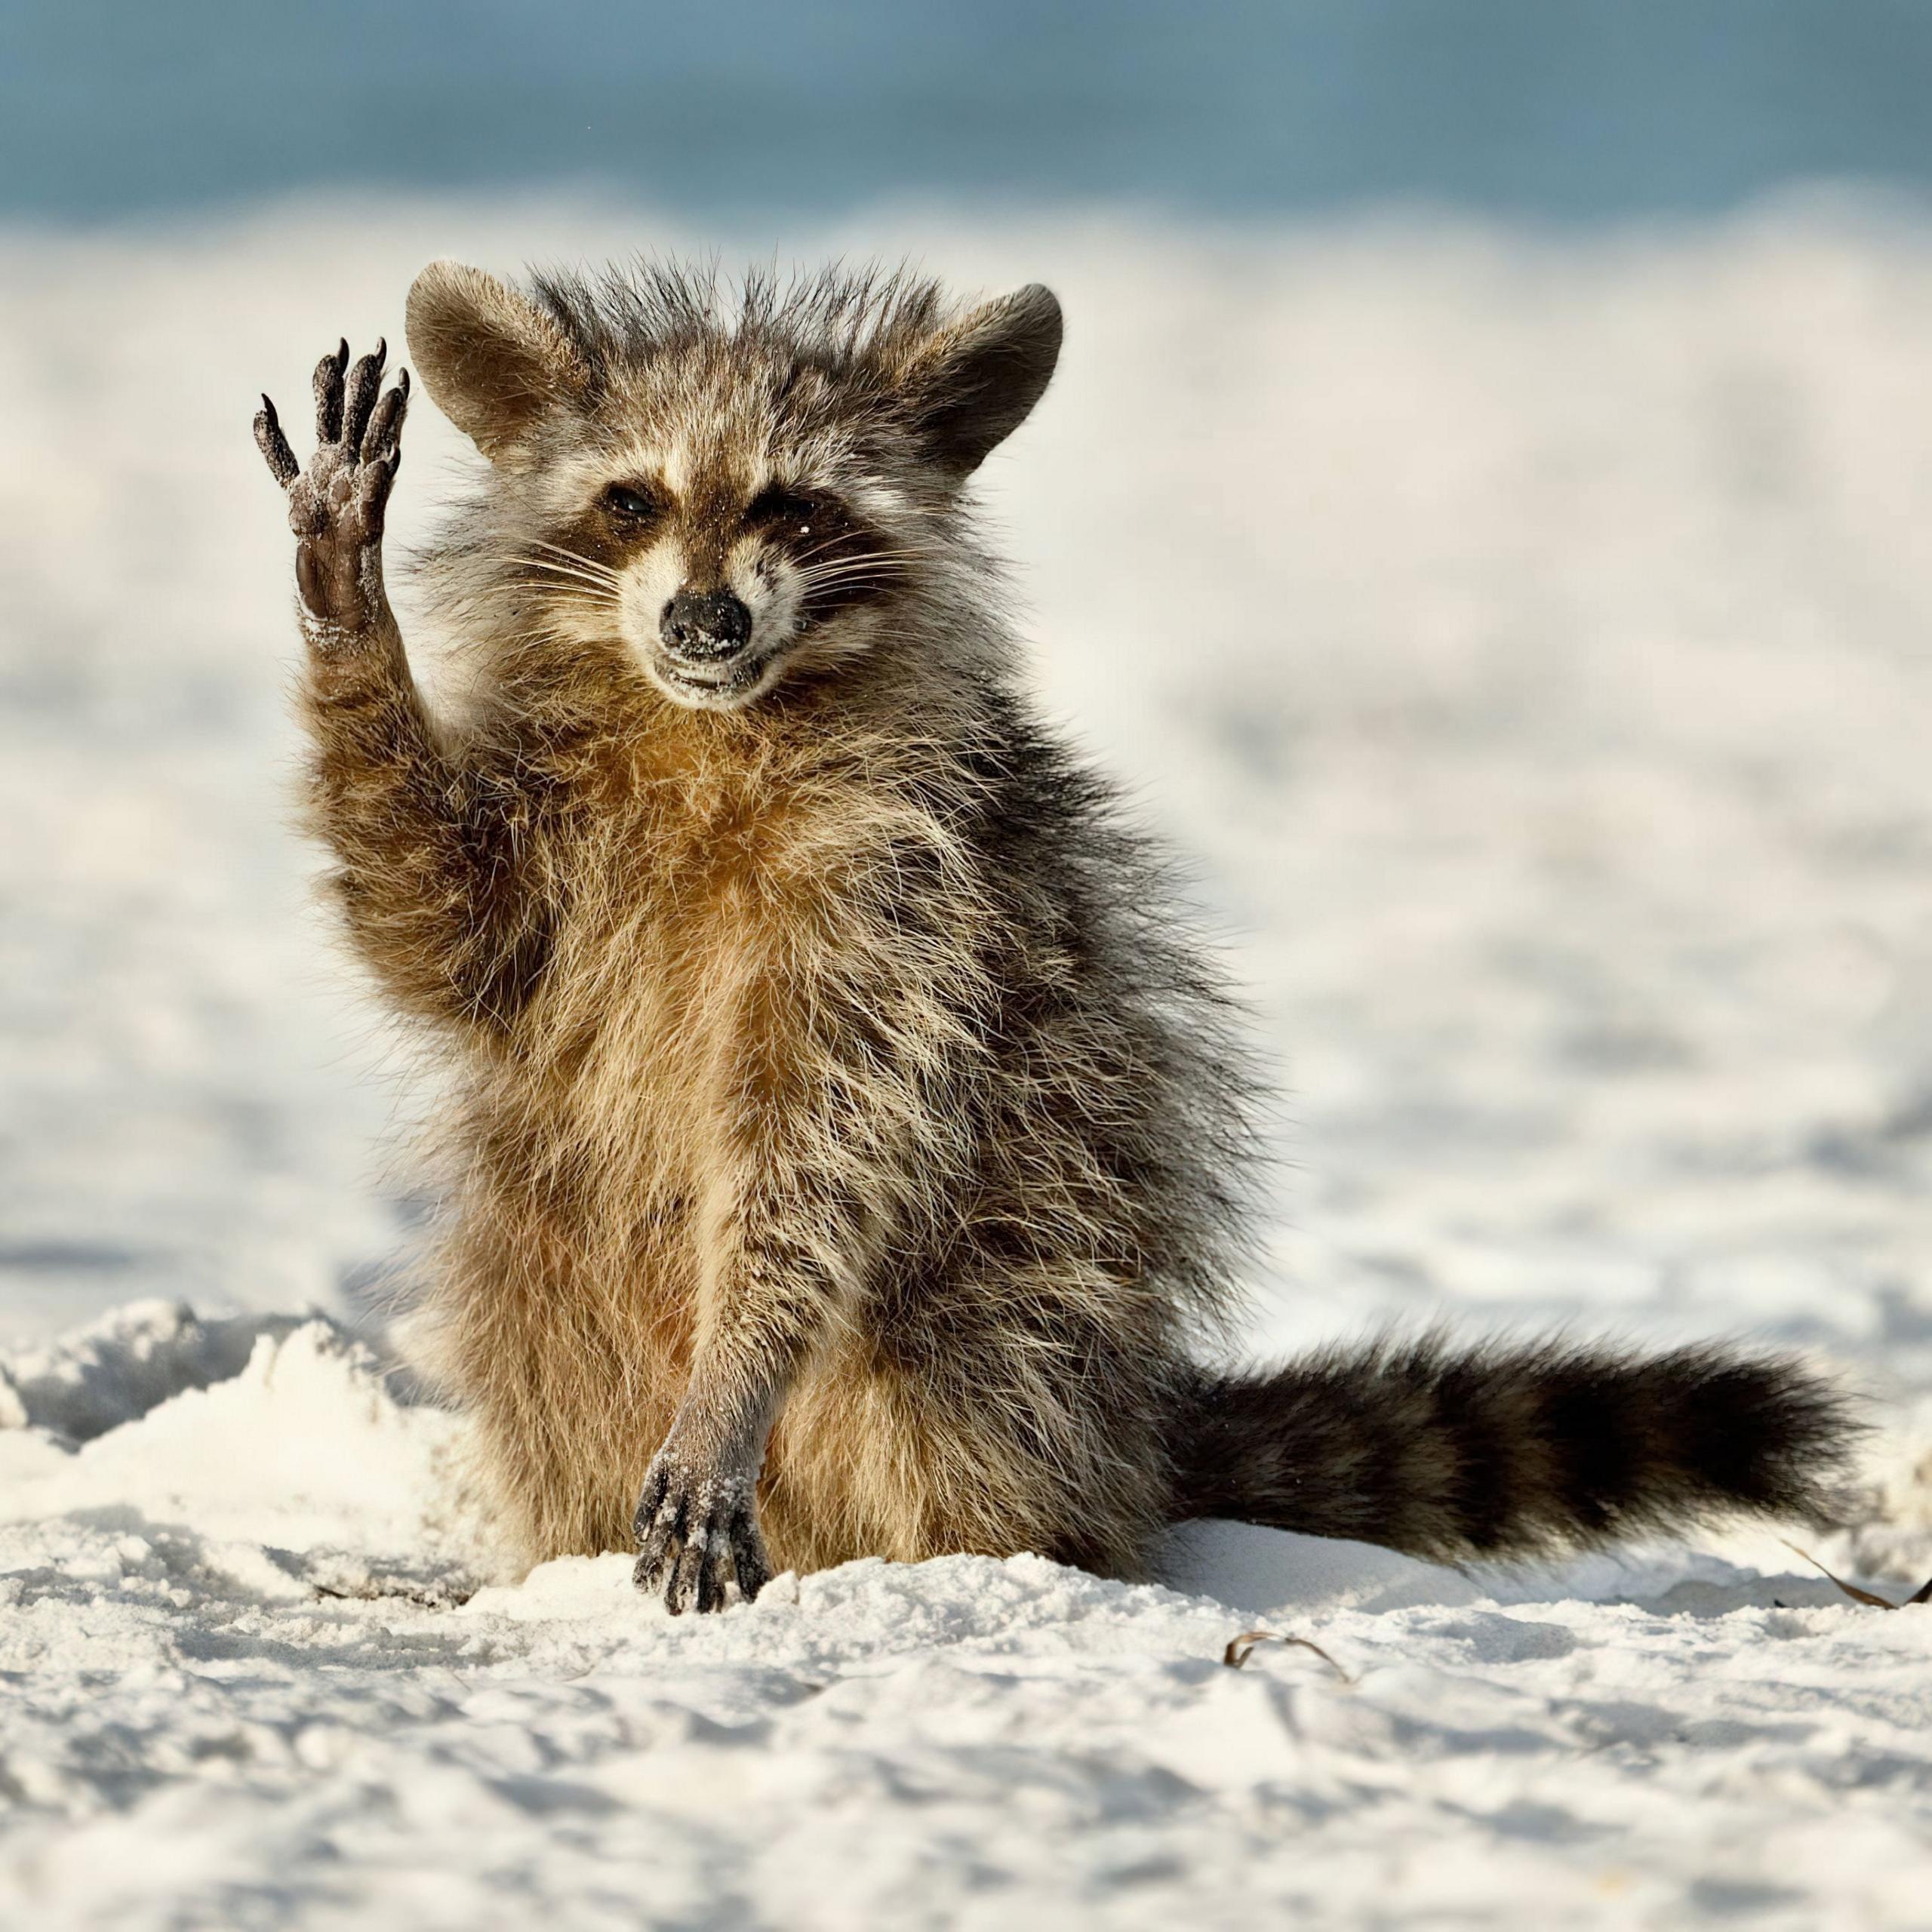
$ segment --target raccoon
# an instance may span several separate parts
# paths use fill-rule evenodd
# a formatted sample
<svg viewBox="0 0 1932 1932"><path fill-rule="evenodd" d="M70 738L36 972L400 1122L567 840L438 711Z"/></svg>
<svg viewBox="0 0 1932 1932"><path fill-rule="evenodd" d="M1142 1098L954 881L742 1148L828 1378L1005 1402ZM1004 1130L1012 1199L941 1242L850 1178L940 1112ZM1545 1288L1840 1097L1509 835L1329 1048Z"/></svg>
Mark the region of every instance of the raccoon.
<svg viewBox="0 0 1932 1932"><path fill-rule="evenodd" d="M1722 1512L1816 1512L1841 1470L1852 1425L1832 1389L1788 1359L1706 1346L1650 1356L1554 1343L1513 1348L1385 1337L1275 1369L1222 1370L1238 1316L1260 1098L1233 1005L1161 854L1028 702L998 565L976 530L969 479L1040 399L1061 348L1061 310L1041 286L970 306L903 272L720 280L662 264L512 285L448 261L425 269L408 296L408 337L429 395L488 462L422 566L427 598L462 644L476 697L460 721L425 705L384 589L383 537L410 389L342 343L316 370L317 452L302 468L265 396L255 435L290 507L312 755L308 799L346 928L390 1003L438 1043L451 1075L437 1130L450 1210L427 1300L442 1382L473 1417L506 1535L522 1561L634 1548L637 1584L679 1611L755 1597L773 1568L1029 1550L1118 1578L1143 1577L1164 1524L1217 1514L1457 1561L1571 1547Z"/></svg>

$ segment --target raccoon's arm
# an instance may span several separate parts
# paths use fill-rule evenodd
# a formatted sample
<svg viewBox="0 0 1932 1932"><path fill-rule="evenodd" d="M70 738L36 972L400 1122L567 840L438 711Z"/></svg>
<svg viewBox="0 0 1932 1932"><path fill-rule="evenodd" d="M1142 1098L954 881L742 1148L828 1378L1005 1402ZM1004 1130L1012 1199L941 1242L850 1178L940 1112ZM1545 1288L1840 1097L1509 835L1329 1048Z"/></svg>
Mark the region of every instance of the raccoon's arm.
<svg viewBox="0 0 1932 1932"><path fill-rule="evenodd" d="M514 865L531 807L515 786L444 754L417 690L383 579L382 537L410 389L406 371L380 399L383 349L349 367L346 343L319 364L315 380L318 447L306 471L298 465L267 398L254 423L257 441L288 497L308 666L303 708L315 744L309 801L310 820L339 860L335 886L358 949L398 1001L432 1017L494 1027L510 1018L540 967L544 943Z"/></svg>
<svg viewBox="0 0 1932 1932"><path fill-rule="evenodd" d="M727 1575L734 1577L743 1597L755 1598L770 1573L756 1512L755 1492L769 1433L798 1367L838 1314L840 1286L812 1251L819 1239L855 1232L854 1218L827 1196L814 1199L812 1177L780 1156L763 1177L724 1186L707 1223L697 1340L690 1381L671 1430L648 1471L636 1510L636 1586L663 1595L672 1612L721 1607ZM813 1234L801 1238L801 1223L810 1221Z"/></svg>

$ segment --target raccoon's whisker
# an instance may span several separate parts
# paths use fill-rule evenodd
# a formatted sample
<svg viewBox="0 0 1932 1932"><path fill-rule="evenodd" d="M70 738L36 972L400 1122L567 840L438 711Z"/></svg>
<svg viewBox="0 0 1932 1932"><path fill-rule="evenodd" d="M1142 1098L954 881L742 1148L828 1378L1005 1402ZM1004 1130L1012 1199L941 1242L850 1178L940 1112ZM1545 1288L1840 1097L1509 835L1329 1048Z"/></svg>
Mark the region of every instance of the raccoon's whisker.
<svg viewBox="0 0 1932 1932"><path fill-rule="evenodd" d="M595 559L564 546L543 540L533 538L529 540L534 548L574 563L614 583L620 580L619 573Z"/></svg>
<svg viewBox="0 0 1932 1932"><path fill-rule="evenodd" d="M565 592L553 606L574 620L580 619L604 625L614 624L618 620L619 606L614 602Z"/></svg>
<svg viewBox="0 0 1932 1932"><path fill-rule="evenodd" d="M584 569L577 565L544 556L511 553L505 561L552 572L574 576L596 583L615 582L615 578L607 578L594 571Z"/></svg>
<svg viewBox="0 0 1932 1932"><path fill-rule="evenodd" d="M870 577L884 580L897 578L903 580L910 574L904 566L890 561L869 561L841 567L831 567L798 573L798 582L801 588L808 590L833 583Z"/></svg>
<svg viewBox="0 0 1932 1932"><path fill-rule="evenodd" d="M509 558L507 561L564 579L586 587L588 592L614 603L618 599L619 583L614 577L608 580L540 557L518 555Z"/></svg>
<svg viewBox="0 0 1932 1932"><path fill-rule="evenodd" d="M558 597L579 603L604 606L614 610L620 607L620 601L616 595L585 586L546 582L530 588L540 588Z"/></svg>
<svg viewBox="0 0 1932 1932"><path fill-rule="evenodd" d="M821 555L833 549L844 539L843 535L835 534L806 549L790 554L792 561L801 562L814 556Z"/></svg>
<svg viewBox="0 0 1932 1932"><path fill-rule="evenodd" d="M804 565L798 571L801 577L810 578L826 574L884 567L896 568L926 560L920 553L905 552L878 552L860 554L848 558L835 558L823 563Z"/></svg>
<svg viewBox="0 0 1932 1932"><path fill-rule="evenodd" d="M614 586L618 580L613 577L608 578L570 565L541 556L514 555L507 559L509 562L598 585Z"/></svg>
<svg viewBox="0 0 1932 1932"><path fill-rule="evenodd" d="M798 595L804 603L841 592L862 593L884 591L904 580L882 577L855 576L799 586Z"/></svg>
<svg viewBox="0 0 1932 1932"><path fill-rule="evenodd" d="M582 635L561 629L555 626L533 626L520 633L518 640L520 645L543 645L546 644L566 645L580 645L584 641Z"/></svg>
<svg viewBox="0 0 1932 1932"><path fill-rule="evenodd" d="M798 586L798 595L804 602L840 591L860 592L881 591L905 581L886 576L854 575Z"/></svg>
<svg viewBox="0 0 1932 1932"><path fill-rule="evenodd" d="M602 587L565 579L543 580L540 587L560 598L617 605L621 600L616 592Z"/></svg>
<svg viewBox="0 0 1932 1932"><path fill-rule="evenodd" d="M931 547L914 544L897 544L866 551L856 551L851 553L854 556L887 555L925 559L934 558L941 555L940 552ZM805 553L806 558L824 553L820 550ZM829 544L823 547L826 551L831 551L835 546Z"/></svg>
<svg viewBox="0 0 1932 1932"><path fill-rule="evenodd" d="M812 558L835 552L840 544L848 540L846 535L834 537L808 549L792 554L792 561L803 565ZM900 556L935 558L943 554L937 550L919 546L898 546L888 552L869 552L863 554L890 554Z"/></svg>

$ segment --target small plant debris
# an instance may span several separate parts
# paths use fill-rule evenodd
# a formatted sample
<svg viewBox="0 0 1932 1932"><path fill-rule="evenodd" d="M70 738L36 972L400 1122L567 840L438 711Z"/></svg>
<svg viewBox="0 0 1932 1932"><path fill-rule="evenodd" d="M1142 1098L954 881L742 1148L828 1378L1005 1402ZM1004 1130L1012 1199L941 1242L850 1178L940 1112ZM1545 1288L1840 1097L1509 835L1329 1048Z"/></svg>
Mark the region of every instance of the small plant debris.
<svg viewBox="0 0 1932 1932"><path fill-rule="evenodd" d="M1896 1602L1840 1578L1808 1552L1795 1544L1787 1543L1786 1546L1816 1569L1851 1600L1869 1607L1890 1611L1932 1604L1932 1578L1903 1602Z"/></svg>
<svg viewBox="0 0 1932 1932"><path fill-rule="evenodd" d="M1343 1683L1352 1684L1354 1680L1325 1650L1307 1638L1258 1629L1240 1633L1229 1641L1223 1652L1223 1662L1228 1667L1238 1669L1244 1666L1256 1647L1263 1643L1274 1643L1309 1651L1332 1669Z"/></svg>

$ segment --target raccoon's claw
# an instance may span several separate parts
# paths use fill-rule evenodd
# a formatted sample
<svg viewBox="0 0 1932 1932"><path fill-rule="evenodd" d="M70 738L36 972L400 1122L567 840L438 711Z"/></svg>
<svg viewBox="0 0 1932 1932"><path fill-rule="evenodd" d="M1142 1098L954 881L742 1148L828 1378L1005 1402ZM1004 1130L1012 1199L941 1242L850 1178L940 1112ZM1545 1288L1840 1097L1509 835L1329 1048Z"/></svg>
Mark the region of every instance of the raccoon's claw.
<svg viewBox="0 0 1932 1932"><path fill-rule="evenodd" d="M365 631L386 607L383 595L380 550L387 502L401 458L401 434L411 392L408 371L401 370L386 393L381 389L386 343L351 365L346 339L318 364L313 379L318 447L305 468L297 463L271 399L266 396L253 423L256 442L277 482L288 494L291 527L297 538L297 583L306 612L324 629L311 631L312 643Z"/></svg>
<svg viewBox="0 0 1932 1932"><path fill-rule="evenodd" d="M386 354L386 339L380 338L374 350L358 359L348 375L343 401L340 439L345 449L359 451L376 401Z"/></svg>
<svg viewBox="0 0 1932 1932"><path fill-rule="evenodd" d="M272 401L265 394L262 395L262 408L253 420L255 440L278 485L285 490L293 485L300 474L300 466L281 428Z"/></svg>
<svg viewBox="0 0 1932 1932"><path fill-rule="evenodd" d="M392 472L400 460L399 432L407 411L411 385L407 368L398 371L395 383L376 403L361 440L360 454L365 465L381 458L388 458Z"/></svg>
<svg viewBox="0 0 1932 1932"><path fill-rule="evenodd" d="M770 1577L769 1562L756 1519L752 1478L692 1472L671 1455L661 1452L647 1476L634 1521L640 1549L633 1571L634 1585L642 1592L663 1595L667 1609L675 1616L691 1607L704 1614L726 1607L728 1580L734 1580L740 1598L752 1601Z"/></svg>
<svg viewBox="0 0 1932 1932"><path fill-rule="evenodd" d="M312 382L316 402L316 436L318 444L327 445L339 441L342 429L345 375L350 354L346 338L340 340L337 351L325 355L317 365Z"/></svg>

